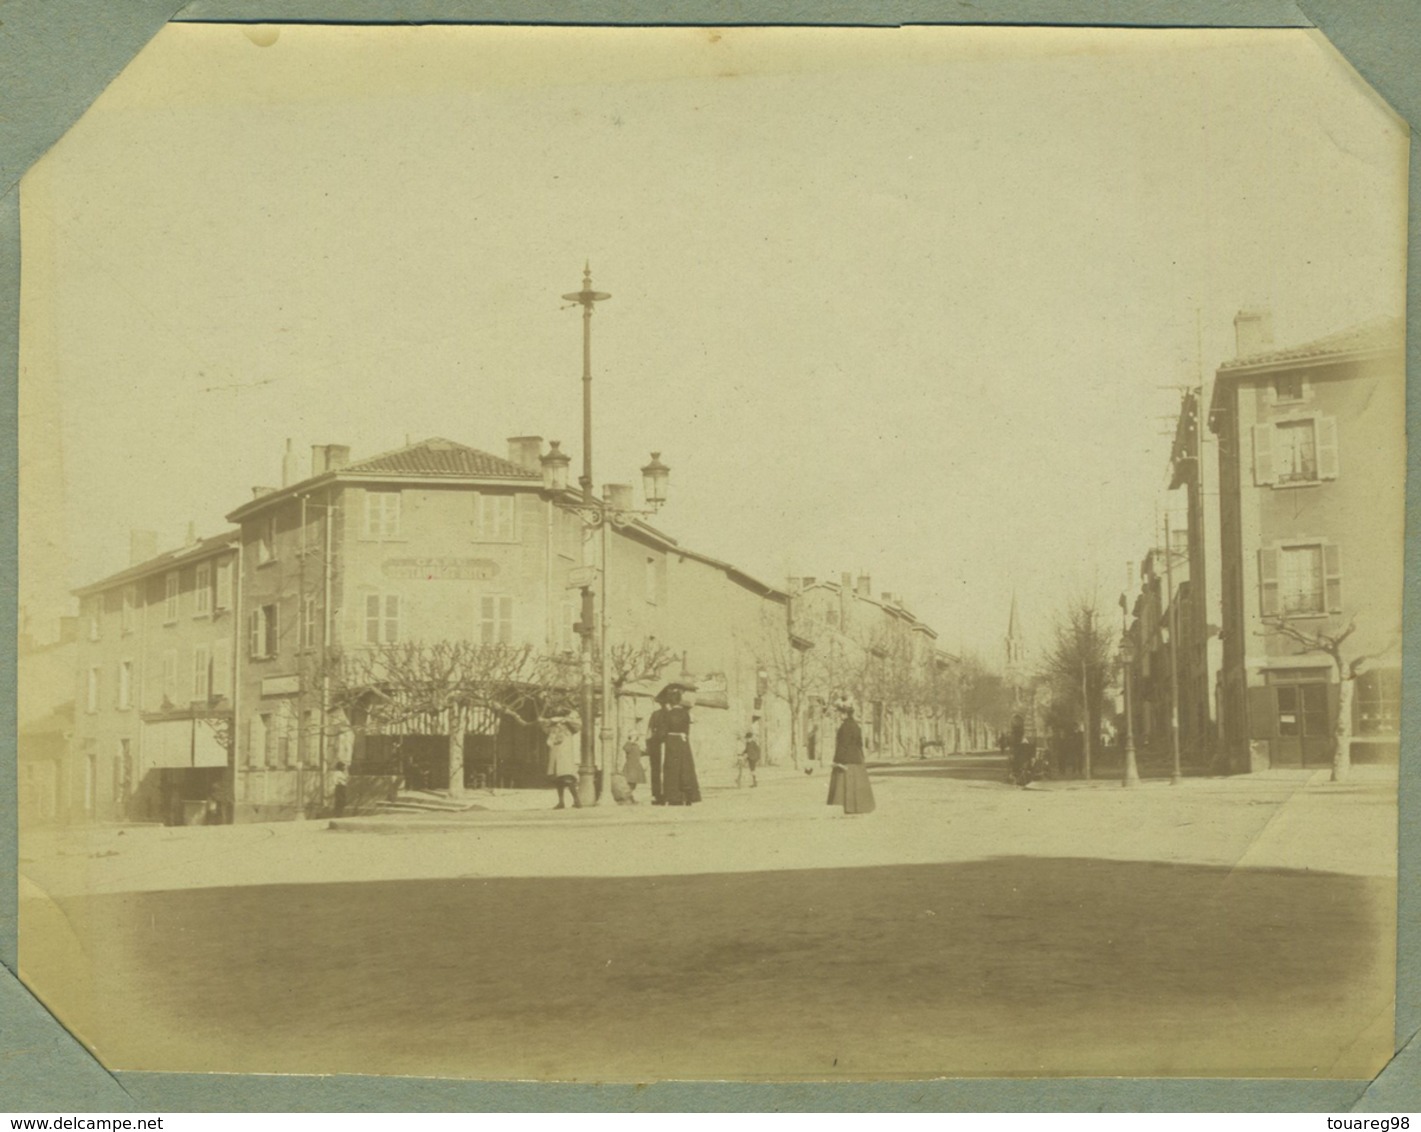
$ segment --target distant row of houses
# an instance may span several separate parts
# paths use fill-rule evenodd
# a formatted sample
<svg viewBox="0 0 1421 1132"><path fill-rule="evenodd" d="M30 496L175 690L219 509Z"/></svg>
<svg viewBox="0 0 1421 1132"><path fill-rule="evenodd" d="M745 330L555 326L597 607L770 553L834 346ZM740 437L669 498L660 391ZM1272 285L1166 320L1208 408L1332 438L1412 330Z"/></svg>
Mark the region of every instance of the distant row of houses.
<svg viewBox="0 0 1421 1132"><path fill-rule="evenodd" d="M1184 492L1184 521L1161 530L1140 564L1139 588L1127 603L1133 679L1133 724L1138 742L1159 747L1169 745L1176 701L1179 742L1185 762L1235 772L1328 763L1340 706L1350 699L1353 760L1396 761L1399 748L1405 454L1403 326L1400 319L1381 319L1290 348L1274 345L1269 311L1245 310L1235 318L1237 356L1218 367L1206 405L1201 388L1184 391L1171 457L1171 488ZM1360 665L1346 697L1338 665L1322 646L1345 635L1339 655ZM1209 442L1217 448L1217 460L1204 456Z"/></svg>
<svg viewBox="0 0 1421 1132"><path fill-rule="evenodd" d="M179 822L200 820L217 805L229 820L268 820L318 814L329 805L332 767L340 759L356 772L433 789L449 788L448 736L437 723L391 727L337 705L330 688L332 659L398 645L458 641L572 660L578 651L579 588L595 575L606 647L655 658L655 673L622 673L599 733L602 763L646 720L659 679L690 677L701 690L693 743L711 780L753 727L771 758L798 759L824 754L828 703L842 694L859 699L869 746L883 756L972 741L971 728L952 707L954 657L937 647L937 634L889 594L872 594L868 578L798 579L777 587L686 546L644 521L586 527L575 509L581 497L544 484L542 439L516 436L501 457L438 438L355 462L344 445L315 446L305 476L288 442L280 487L261 487L226 516L232 528L159 554L153 534L134 534L129 568L78 589L79 613L54 655L69 666L69 689L52 717L35 708L45 739L20 744L25 810L30 817ZM463 785L543 785L546 754L534 696L524 719L492 715L464 734ZM21 660L21 684L42 682L34 657ZM628 489L612 484L604 497L618 504Z"/></svg>

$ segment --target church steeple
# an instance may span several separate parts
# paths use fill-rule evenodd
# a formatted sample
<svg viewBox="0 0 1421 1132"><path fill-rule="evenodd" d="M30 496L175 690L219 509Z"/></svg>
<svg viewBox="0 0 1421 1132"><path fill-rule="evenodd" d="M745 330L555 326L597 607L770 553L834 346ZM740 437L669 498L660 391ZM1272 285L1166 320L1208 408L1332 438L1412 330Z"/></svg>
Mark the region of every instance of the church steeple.
<svg viewBox="0 0 1421 1132"><path fill-rule="evenodd" d="M1009 679L1017 676L1024 661L1024 650L1020 635L1018 620L1018 605L1015 591L1013 591L1010 609L1008 629L1005 640L1006 670Z"/></svg>

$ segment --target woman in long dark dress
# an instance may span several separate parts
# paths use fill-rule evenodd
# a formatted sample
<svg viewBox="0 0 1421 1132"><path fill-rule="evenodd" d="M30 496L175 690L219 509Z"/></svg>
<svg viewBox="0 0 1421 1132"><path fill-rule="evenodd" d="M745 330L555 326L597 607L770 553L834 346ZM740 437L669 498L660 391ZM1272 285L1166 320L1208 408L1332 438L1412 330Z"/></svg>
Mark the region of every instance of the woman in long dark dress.
<svg viewBox="0 0 1421 1132"><path fill-rule="evenodd" d="M702 801L697 774L689 738L690 723L689 692L678 688L677 702L665 708L663 723L665 728L663 742L662 786L665 804L670 806L689 805Z"/></svg>
<svg viewBox="0 0 1421 1132"><path fill-rule="evenodd" d="M842 720L837 730L834 760L827 805L842 805L846 814L871 813L875 807L875 801L864 762L862 734L851 703L841 702L838 707Z"/></svg>

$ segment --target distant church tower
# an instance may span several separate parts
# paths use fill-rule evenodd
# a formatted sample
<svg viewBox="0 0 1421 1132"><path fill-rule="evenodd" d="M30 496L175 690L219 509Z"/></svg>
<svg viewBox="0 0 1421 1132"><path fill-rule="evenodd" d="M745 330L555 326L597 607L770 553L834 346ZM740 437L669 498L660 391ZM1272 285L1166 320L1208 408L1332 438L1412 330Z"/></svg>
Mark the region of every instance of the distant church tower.
<svg viewBox="0 0 1421 1132"><path fill-rule="evenodd" d="M1013 592L1010 610L1009 621L1005 642L1005 677L1008 685L1017 686L1023 682L1026 674L1025 646L1021 638L1018 620L1017 596Z"/></svg>

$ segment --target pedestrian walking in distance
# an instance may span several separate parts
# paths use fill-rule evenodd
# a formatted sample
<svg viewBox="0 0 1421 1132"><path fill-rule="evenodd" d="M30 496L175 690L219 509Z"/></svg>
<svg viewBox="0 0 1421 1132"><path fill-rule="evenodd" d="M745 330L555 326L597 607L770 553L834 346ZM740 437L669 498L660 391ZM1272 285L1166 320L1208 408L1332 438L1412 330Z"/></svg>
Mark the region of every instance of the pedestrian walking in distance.
<svg viewBox="0 0 1421 1132"><path fill-rule="evenodd" d="M336 761L333 778L334 788L334 795L333 800L335 817L342 817L347 806L349 777L347 771L346 764L342 761Z"/></svg>
<svg viewBox="0 0 1421 1132"><path fill-rule="evenodd" d="M737 788L741 787L744 773L748 770L752 787L757 786L756 769L760 760L761 754L753 729L745 732L742 750L737 758L737 773L736 784Z"/></svg>
<svg viewBox="0 0 1421 1132"><path fill-rule="evenodd" d="M665 804L671 806L691 805L702 801L689 735L691 721L690 710L692 688L684 684L674 683L666 686L658 696L658 700L666 705L663 716L664 733L662 741L663 745L662 786Z"/></svg>
<svg viewBox="0 0 1421 1132"><path fill-rule="evenodd" d="M646 782L646 775L641 761L642 749L639 740L639 734L642 721L638 719L623 748L624 758L622 773L627 791L627 800L631 803L636 803L635 788Z"/></svg>
<svg viewBox="0 0 1421 1132"><path fill-rule="evenodd" d="M570 791L574 807L580 809L582 804L578 795L579 751L571 739L580 729L580 722L569 713L542 719L541 724L545 733L549 750L547 772L557 792L558 800L555 809L566 809L565 794Z"/></svg>
<svg viewBox="0 0 1421 1132"><path fill-rule="evenodd" d="M834 760L827 805L841 805L846 814L871 813L875 807L875 801L864 762L862 734L858 723L854 717L854 708L851 702L843 699L836 706L841 718L836 735Z"/></svg>

